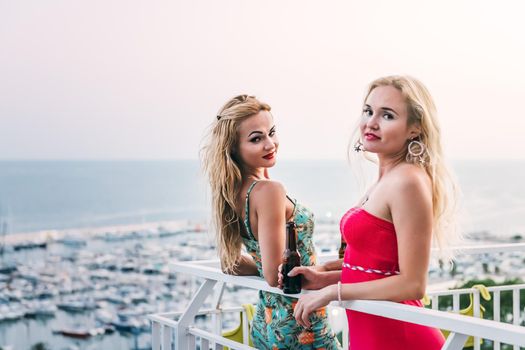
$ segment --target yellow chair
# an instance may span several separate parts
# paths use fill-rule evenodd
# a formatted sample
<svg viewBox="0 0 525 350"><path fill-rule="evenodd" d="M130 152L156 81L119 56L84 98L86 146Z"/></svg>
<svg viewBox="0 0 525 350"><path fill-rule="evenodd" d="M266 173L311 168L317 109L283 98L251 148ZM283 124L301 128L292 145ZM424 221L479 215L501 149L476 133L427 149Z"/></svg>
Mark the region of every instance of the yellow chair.
<svg viewBox="0 0 525 350"><path fill-rule="evenodd" d="M242 312L240 312L240 324L233 329L222 332L222 336L230 340L240 343L244 343L243 332L243 321ZM255 313L255 309L254 305L250 304L244 304L242 305L245 310L247 316L248 324L248 329L249 345L253 347L253 344L250 335L251 328L250 324L252 320ZM229 350L229 348L225 347L223 349Z"/></svg>
<svg viewBox="0 0 525 350"><path fill-rule="evenodd" d="M473 294L469 294L470 300L469 305L465 308L460 310L459 314L467 316L474 316L474 307ZM471 287L478 289L482 298L487 301L491 300L491 296L486 287L482 284L478 284ZM474 337L468 337L463 347L474 347ZM485 308L480 303L479 308L480 306L480 318L483 318L483 313L485 312ZM441 330L445 337L448 337L450 331L445 330ZM480 339L480 344L482 344L484 340Z"/></svg>

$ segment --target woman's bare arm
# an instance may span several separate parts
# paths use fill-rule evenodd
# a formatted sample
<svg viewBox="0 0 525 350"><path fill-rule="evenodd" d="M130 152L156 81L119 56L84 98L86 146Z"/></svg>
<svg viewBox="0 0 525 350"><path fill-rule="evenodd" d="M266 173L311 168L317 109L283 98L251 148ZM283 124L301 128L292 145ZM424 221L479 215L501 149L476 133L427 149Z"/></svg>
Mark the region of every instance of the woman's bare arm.
<svg viewBox="0 0 525 350"><path fill-rule="evenodd" d="M284 188L280 183L272 181L260 181L252 193L252 207L255 211L257 216L257 237L260 248L263 276L270 286L274 287L278 286L278 267L282 260L282 256L285 246L286 205L286 193Z"/></svg>
<svg viewBox="0 0 525 350"><path fill-rule="evenodd" d="M249 275L249 276L258 275L258 270L256 265L255 262L251 256L242 253L233 271L230 272L223 270L224 273L228 273L234 275L244 276Z"/></svg>
<svg viewBox="0 0 525 350"><path fill-rule="evenodd" d="M357 283L343 284L341 288L341 296L343 300L351 300L358 299L398 301L419 299L424 297L430 253L432 229L432 201L430 185L426 177L418 174L408 173L396 177L392 186L395 190L395 196L390 196L393 200L389 202L389 205L397 235L400 273L401 274L377 280ZM308 324L308 316L311 312L333 300L337 300L337 285L332 285L322 289L318 292L302 296L296 308L295 314L298 322L304 325Z"/></svg>

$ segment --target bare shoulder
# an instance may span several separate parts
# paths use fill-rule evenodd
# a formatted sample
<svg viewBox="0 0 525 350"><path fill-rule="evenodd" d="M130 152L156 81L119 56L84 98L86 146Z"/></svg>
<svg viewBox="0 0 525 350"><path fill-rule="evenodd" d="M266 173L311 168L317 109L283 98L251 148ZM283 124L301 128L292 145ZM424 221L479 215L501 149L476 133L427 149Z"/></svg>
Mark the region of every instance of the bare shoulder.
<svg viewBox="0 0 525 350"><path fill-rule="evenodd" d="M428 223L432 216L432 186L431 181L425 170L415 165L409 164L404 164L393 169L390 175L390 183L388 187L388 195L386 200L391 213L393 222L398 225L404 225L401 223ZM415 221L410 218L418 217Z"/></svg>
<svg viewBox="0 0 525 350"><path fill-rule="evenodd" d="M430 191L432 186L430 178L424 169L412 164L402 164L393 169L389 177L389 181L397 194L405 194L412 193L413 191L426 193Z"/></svg>
<svg viewBox="0 0 525 350"><path fill-rule="evenodd" d="M274 203L277 201L284 201L286 195L286 191L284 187L281 183L277 181L267 180L260 180L254 188L251 196L253 197L251 200L257 203L265 203L269 202Z"/></svg>

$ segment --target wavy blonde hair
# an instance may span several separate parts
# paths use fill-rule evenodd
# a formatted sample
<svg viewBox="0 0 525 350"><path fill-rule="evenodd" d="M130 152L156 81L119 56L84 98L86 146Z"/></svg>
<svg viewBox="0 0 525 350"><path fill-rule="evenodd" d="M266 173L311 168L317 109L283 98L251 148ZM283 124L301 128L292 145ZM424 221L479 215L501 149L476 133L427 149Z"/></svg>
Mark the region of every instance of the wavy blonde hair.
<svg viewBox="0 0 525 350"><path fill-rule="evenodd" d="M204 145L201 149L201 158L204 171L207 176L211 188L212 206L212 223L216 233L216 237L220 260L224 271L234 273L241 254L242 241L241 234L241 221L238 215L239 209L236 203L242 183L242 165L237 155L238 138L238 130L241 122L261 111L270 111L271 107L267 104L260 101L253 96L245 95L239 95L226 102L217 114L216 119L211 125Z"/></svg>
<svg viewBox="0 0 525 350"><path fill-rule="evenodd" d="M404 155L404 161L416 164L423 168L431 179L432 187L433 221L433 239L439 249L441 258L448 260L453 259L453 252L448 248L450 244L459 242L461 238L457 225L457 202L459 198L459 188L456 181L444 160L441 142L441 133L437 115L437 111L434 101L427 88L418 80L409 76L388 76L376 79L369 84L363 104L374 89L381 86L391 86L399 90L406 100L408 113L408 125L419 124L421 133L417 139L425 146L424 162L420 162L408 154L408 140ZM349 149L360 140L359 128L356 128L350 144ZM366 158L371 160L365 149L363 153Z"/></svg>

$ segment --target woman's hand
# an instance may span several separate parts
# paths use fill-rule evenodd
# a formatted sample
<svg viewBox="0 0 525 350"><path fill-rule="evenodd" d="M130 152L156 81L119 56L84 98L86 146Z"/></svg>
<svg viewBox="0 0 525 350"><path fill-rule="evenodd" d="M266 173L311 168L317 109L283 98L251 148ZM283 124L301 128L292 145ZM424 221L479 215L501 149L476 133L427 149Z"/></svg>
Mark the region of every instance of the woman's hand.
<svg viewBox="0 0 525 350"><path fill-rule="evenodd" d="M302 289L315 290L325 287L326 283L324 283L323 272L327 272L323 265L317 265L315 266L302 266L293 268L288 275L291 277L299 275L302 275ZM283 284L282 263L278 268L278 284L279 288L283 289Z"/></svg>
<svg viewBox="0 0 525 350"><path fill-rule="evenodd" d="M334 287L337 288L337 285L331 285L315 292L309 293L301 296L298 301L294 309L294 316L298 323L299 324L307 328L311 326L309 315L314 312L318 309L327 305L333 299Z"/></svg>

